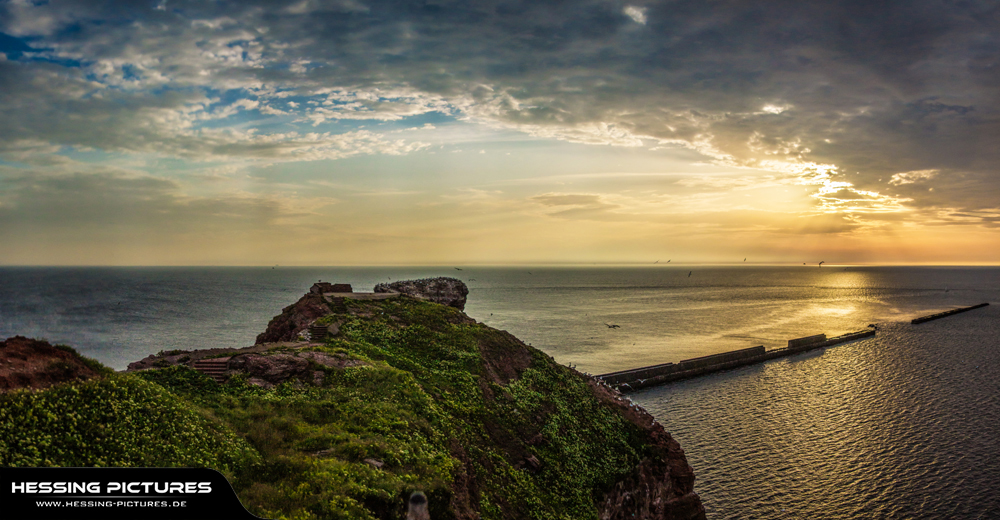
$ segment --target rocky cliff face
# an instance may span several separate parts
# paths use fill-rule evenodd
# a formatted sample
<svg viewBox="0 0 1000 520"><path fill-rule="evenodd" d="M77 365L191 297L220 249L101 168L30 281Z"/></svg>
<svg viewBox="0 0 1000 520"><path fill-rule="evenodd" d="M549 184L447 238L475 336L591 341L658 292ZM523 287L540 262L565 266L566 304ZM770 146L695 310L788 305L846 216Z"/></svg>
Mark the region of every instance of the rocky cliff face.
<svg viewBox="0 0 1000 520"><path fill-rule="evenodd" d="M467 301L468 287L460 280L448 277L433 278L405 281L400 281L389 283L378 283L374 289L374 293L398 293L463 310Z"/></svg>
<svg viewBox="0 0 1000 520"><path fill-rule="evenodd" d="M294 304L284 308L281 313L270 321L265 331L257 336L255 344L297 341L318 318L329 315L342 309L339 297L331 300L324 298L323 293L336 292L344 293L351 292L351 284L334 284L321 282L316 284ZM469 288L460 280L446 277L433 278L377 284L374 289L374 293L396 293L464 310ZM364 298L364 293L357 293L359 298Z"/></svg>
<svg viewBox="0 0 1000 520"><path fill-rule="evenodd" d="M310 292L301 297L296 303L284 308L281 313L270 321L265 331L257 336L255 344L289 341L294 341L298 339L301 332L307 329L316 319L330 314L332 310L328 303L321 294Z"/></svg>
<svg viewBox="0 0 1000 520"><path fill-rule="evenodd" d="M622 408L622 412L633 424L644 425L653 448L650 456L640 462L629 476L617 482L603 497L599 507L599 520L629 520L633 518L675 520L705 518L705 510L693 487L695 476L678 442L642 408L627 402L617 391L605 387Z"/></svg>
<svg viewBox="0 0 1000 520"><path fill-rule="evenodd" d="M309 382L315 385L322 385L326 371L321 368L345 368L365 364L359 360L351 359L343 354L330 354L308 351L285 351L278 353L262 353L238 354L229 360L227 368L229 374L246 374L248 383L267 388L289 381Z"/></svg>

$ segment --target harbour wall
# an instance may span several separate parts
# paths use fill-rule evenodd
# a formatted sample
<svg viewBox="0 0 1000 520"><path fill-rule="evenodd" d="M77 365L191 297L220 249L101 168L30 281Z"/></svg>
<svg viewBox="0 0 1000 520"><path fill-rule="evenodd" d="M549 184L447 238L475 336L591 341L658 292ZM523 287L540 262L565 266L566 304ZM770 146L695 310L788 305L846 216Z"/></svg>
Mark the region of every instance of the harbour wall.
<svg viewBox="0 0 1000 520"><path fill-rule="evenodd" d="M854 332L831 338L826 338L825 334L816 335L789 340L787 347L770 350L765 350L764 346L759 346L685 360L678 363L666 363L598 375L596 378L621 391L626 392L700 376L808 351L854 341L876 335L876 329L870 324L872 328ZM989 302L956 309L925 316L911 320L911 324L917 324L988 306Z"/></svg>
<svg viewBox="0 0 1000 520"><path fill-rule="evenodd" d="M769 350L765 350L764 345L685 360L678 363L668 363L603 374L595 376L614 388L626 392L686 379L791 355L870 337L876 334L875 329L866 329L827 339L824 334L791 340L788 347Z"/></svg>
<svg viewBox="0 0 1000 520"><path fill-rule="evenodd" d="M984 307L989 305L989 303L982 303L976 305L942 312L921 317L911 320L911 324L918 324L942 318L956 314Z"/></svg>

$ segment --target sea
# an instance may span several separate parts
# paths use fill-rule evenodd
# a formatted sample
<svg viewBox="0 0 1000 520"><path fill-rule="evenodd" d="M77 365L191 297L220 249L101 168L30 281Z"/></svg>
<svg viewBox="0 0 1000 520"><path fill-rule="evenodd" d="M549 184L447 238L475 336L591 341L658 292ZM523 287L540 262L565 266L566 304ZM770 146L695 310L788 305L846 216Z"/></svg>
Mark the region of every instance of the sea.
<svg viewBox="0 0 1000 520"><path fill-rule="evenodd" d="M629 397L649 411L679 441L697 477L695 486L711 519L835 519L839 518L1000 519L1000 272L996 267L756 266L666 265L635 266L425 267L0 267L0 337L20 335L66 344L116 369L161 350L248 346L282 308L295 302L315 282L351 283L356 291L371 291L376 283L440 276L456 277L470 286L466 313L484 324L507 331L582 372L597 374L762 345L769 349L785 346L790 339L823 333L832 336L876 325L876 337L633 393ZM991 306L918 325L909 323L913 317L985 302Z"/></svg>

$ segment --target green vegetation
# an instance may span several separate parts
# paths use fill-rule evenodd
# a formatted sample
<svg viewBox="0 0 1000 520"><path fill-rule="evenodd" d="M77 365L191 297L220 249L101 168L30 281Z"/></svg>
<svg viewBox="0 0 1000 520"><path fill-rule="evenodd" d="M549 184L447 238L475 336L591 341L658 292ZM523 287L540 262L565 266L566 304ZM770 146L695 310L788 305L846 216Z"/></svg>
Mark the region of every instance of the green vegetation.
<svg viewBox="0 0 1000 520"><path fill-rule="evenodd" d="M585 380L537 350L524 347L507 334L469 321L460 311L439 305L404 298L378 301L347 301L348 312L329 318L341 322L339 336L312 350L364 360L365 364L346 368L312 367L325 372L322 385L291 380L268 390L247 384L244 377L235 377L222 386L188 367L173 367L61 386L42 392L16 392L0 397L0 465L176 465L213 467L225 471L246 507L262 517L296 519L402 519L405 498L416 488L425 491L434 520L453 518L461 511L478 511L483 518L578 519L598 518L595 502L606 488L629 473L645 454L646 434L596 399Z"/></svg>
<svg viewBox="0 0 1000 520"><path fill-rule="evenodd" d="M42 391L21 390L0 395L0 466L30 467L95 466L191 466L216 468L228 475L259 460L259 455L243 440L216 421L212 421L177 399L161 387L131 375L113 375L104 378L61 385Z"/></svg>
<svg viewBox="0 0 1000 520"><path fill-rule="evenodd" d="M77 350L70 346L62 344L55 344L53 347L70 353L77 357L82 363L99 374L105 376L114 374L113 370L98 361L88 357L82 356Z"/></svg>

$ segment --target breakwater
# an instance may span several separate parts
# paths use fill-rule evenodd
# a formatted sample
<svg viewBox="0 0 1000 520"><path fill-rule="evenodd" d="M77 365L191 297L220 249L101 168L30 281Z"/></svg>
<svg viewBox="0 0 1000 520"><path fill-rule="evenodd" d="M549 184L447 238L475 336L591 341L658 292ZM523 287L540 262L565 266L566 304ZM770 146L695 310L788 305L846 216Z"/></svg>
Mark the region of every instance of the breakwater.
<svg viewBox="0 0 1000 520"><path fill-rule="evenodd" d="M689 359L676 363L667 363L603 374L595 376L609 385L622 391L631 391L713 373L817 349L870 337L876 334L875 329L867 329L829 338L823 334L790 340L787 347L769 350L765 350L762 345L713 355Z"/></svg>
<svg viewBox="0 0 1000 520"><path fill-rule="evenodd" d="M982 303L973 306L955 309L921 317L911 320L911 324L918 324L942 318L956 314L984 307L989 305L989 303Z"/></svg>

